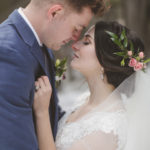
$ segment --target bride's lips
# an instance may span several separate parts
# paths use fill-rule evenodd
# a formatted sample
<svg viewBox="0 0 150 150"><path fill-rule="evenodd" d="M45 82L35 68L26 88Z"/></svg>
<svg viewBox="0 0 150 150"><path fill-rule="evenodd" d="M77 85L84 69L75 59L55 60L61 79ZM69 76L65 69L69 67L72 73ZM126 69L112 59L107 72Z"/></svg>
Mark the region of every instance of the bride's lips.
<svg viewBox="0 0 150 150"><path fill-rule="evenodd" d="M73 58L79 58L79 57L75 52L73 55Z"/></svg>

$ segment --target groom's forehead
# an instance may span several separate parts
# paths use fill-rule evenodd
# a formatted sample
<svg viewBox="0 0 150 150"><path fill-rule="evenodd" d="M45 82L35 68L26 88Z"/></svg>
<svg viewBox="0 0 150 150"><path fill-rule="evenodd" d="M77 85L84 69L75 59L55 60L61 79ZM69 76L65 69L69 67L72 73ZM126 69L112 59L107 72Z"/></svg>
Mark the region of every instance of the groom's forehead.
<svg viewBox="0 0 150 150"><path fill-rule="evenodd" d="M78 12L79 13L81 13L84 8L87 7L90 9L94 16L95 15L101 16L105 11L107 7L106 8L106 3L102 0L31 0L31 3L39 7L39 6L41 7L42 6L46 6L46 7L50 5L48 4L52 5L56 4L61 5L65 8L69 7L69 9L72 9Z"/></svg>
<svg viewBox="0 0 150 150"><path fill-rule="evenodd" d="M83 29L83 30L86 29L86 25L83 25L79 24L79 27Z"/></svg>

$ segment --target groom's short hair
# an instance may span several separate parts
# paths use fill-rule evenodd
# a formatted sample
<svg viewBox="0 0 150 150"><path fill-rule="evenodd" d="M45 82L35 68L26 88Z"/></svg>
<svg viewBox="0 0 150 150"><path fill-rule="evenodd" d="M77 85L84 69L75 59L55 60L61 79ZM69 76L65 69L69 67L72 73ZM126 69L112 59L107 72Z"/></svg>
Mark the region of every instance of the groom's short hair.
<svg viewBox="0 0 150 150"><path fill-rule="evenodd" d="M59 3L64 5L65 7L66 5L70 7L77 12L80 13L82 12L83 8L88 7L89 7L94 15L98 15L99 16L103 15L103 14L107 8L106 4L106 0L31 0L33 1L37 4L48 3Z"/></svg>

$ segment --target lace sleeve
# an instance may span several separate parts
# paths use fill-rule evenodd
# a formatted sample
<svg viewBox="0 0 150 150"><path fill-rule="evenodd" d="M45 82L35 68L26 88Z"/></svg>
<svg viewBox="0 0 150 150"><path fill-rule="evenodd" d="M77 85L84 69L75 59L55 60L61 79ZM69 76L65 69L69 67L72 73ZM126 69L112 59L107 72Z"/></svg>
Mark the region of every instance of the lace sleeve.
<svg viewBox="0 0 150 150"><path fill-rule="evenodd" d="M117 148L117 136L112 133L109 133L107 134L101 131L97 131L97 132L91 134L81 139L77 142L72 145L68 150L116 150Z"/></svg>

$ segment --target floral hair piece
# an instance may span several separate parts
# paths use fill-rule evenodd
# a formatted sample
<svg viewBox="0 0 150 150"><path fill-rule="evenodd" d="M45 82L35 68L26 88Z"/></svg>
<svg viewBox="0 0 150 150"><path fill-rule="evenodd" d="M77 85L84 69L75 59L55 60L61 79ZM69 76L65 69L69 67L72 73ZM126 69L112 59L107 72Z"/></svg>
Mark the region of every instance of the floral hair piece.
<svg viewBox="0 0 150 150"><path fill-rule="evenodd" d="M122 60L121 62L121 66L125 66L125 60L128 59L129 59L129 63L128 66L133 68L134 70L135 71L142 70L144 71L146 67L146 63L150 62L150 58L145 60L144 58L145 56L143 52L138 49L137 53L135 52L133 44L130 40L129 42L126 35L126 33L125 29L124 29L121 34L119 38L115 33L109 32L111 31L106 31L107 34L110 35L111 38L110 39L122 50L119 52L113 53L124 58ZM128 50L128 41L130 44L130 50Z"/></svg>

